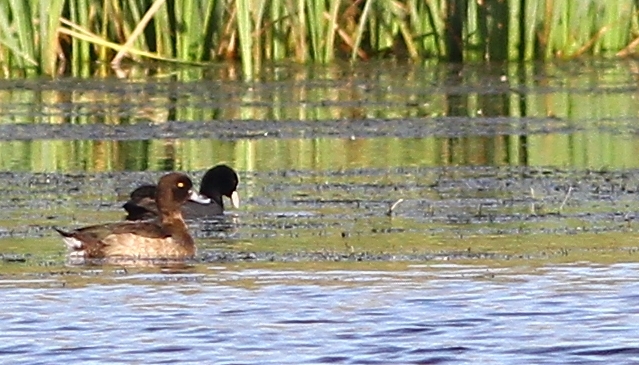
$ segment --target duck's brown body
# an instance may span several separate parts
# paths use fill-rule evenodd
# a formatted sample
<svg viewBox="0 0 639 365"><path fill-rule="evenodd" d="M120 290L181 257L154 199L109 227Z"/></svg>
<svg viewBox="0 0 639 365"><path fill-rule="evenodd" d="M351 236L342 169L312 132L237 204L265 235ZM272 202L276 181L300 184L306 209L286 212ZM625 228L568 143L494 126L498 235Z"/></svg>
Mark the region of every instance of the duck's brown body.
<svg viewBox="0 0 639 365"><path fill-rule="evenodd" d="M158 219L151 221L125 222L104 224L85 227L69 232L56 229L62 236L67 246L75 257L80 256L90 259L132 258L145 259L175 259L190 258L194 256L196 251L195 245L180 212L180 206L189 198L206 202L202 198L191 192L192 183L185 175L174 173L162 176L158 185L157 202L157 208L160 213Z"/></svg>
<svg viewBox="0 0 639 365"><path fill-rule="evenodd" d="M66 232L56 229L63 237L69 249L88 258L101 258L121 256L141 258L191 258L196 252L195 245L185 226L181 227L178 223L176 229L167 230L156 221L116 223L85 227L71 232Z"/></svg>

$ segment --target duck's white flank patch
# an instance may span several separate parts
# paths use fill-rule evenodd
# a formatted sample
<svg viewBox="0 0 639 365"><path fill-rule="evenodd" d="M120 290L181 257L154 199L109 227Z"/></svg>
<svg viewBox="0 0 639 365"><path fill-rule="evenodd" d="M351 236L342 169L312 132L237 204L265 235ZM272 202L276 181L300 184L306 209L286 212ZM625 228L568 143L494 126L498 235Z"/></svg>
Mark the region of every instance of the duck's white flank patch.
<svg viewBox="0 0 639 365"><path fill-rule="evenodd" d="M75 251L79 250L83 248L83 245L81 241L75 238L71 237L63 237L63 241L64 241L68 249L71 250Z"/></svg>
<svg viewBox="0 0 639 365"><path fill-rule="evenodd" d="M84 259L85 257L85 251L83 250L79 250L81 251L73 251L68 254L68 257L71 259Z"/></svg>

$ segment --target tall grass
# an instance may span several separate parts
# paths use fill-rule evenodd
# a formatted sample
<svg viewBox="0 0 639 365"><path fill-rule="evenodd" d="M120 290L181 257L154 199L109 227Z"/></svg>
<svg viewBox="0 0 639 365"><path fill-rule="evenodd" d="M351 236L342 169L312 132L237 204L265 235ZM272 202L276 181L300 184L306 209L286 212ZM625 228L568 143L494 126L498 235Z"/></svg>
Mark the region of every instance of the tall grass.
<svg viewBox="0 0 639 365"><path fill-rule="evenodd" d="M632 54L639 41L639 11L636 0L538 0L488 0L480 2L469 0L182 0L5 0L0 3L0 65L5 77L14 74L34 74L88 76L103 68L99 65L112 64L116 69L129 60L137 62L152 60L199 65L224 59L241 61L244 78L251 79L265 62L285 60L326 63L339 59L354 60L388 57L418 60L429 58L459 62L470 60L523 60L578 57L584 55L606 56Z"/></svg>

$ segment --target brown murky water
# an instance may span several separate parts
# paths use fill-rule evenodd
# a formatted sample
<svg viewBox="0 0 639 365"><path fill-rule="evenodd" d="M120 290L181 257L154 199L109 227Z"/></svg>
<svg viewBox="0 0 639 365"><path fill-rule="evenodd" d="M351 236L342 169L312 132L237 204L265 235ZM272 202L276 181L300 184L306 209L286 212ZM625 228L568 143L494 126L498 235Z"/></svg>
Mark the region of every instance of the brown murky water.
<svg viewBox="0 0 639 365"><path fill-rule="evenodd" d="M634 62L592 62L563 64L475 67L376 65L355 69L275 68L258 83L246 85L203 70L176 71L155 79L111 80L13 80L0 82L0 184L5 188L0 205L1 356L9 363L60 363L211 362L224 364L421 363L634 363L639 361L639 349L631 340L636 337L637 222L639 167L636 157L638 70ZM198 181L205 170L221 161L233 166L240 173L243 206L220 221L190 223L199 247L198 258L184 267L75 267L66 265L63 244L50 229L123 219L121 205L129 191L140 183L156 181L163 171L182 170Z"/></svg>

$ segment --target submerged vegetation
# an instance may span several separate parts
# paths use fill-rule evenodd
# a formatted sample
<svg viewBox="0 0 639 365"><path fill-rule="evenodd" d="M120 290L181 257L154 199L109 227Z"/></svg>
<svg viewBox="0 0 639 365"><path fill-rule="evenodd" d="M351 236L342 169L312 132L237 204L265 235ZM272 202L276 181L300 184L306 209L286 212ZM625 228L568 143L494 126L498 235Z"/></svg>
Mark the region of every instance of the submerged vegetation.
<svg viewBox="0 0 639 365"><path fill-rule="evenodd" d="M387 57L418 60L429 58L459 62L467 60L524 60L577 57L584 54L602 56L631 54L639 41L639 15L636 0L483 0L301 0L297 1L263 0L9 0L0 2L0 64L4 76L34 74L87 76L112 66L117 69L124 60L143 61L155 60L185 64L204 64L221 60L240 60L244 77L249 79L264 62L287 60L328 63L337 59L358 60Z"/></svg>

